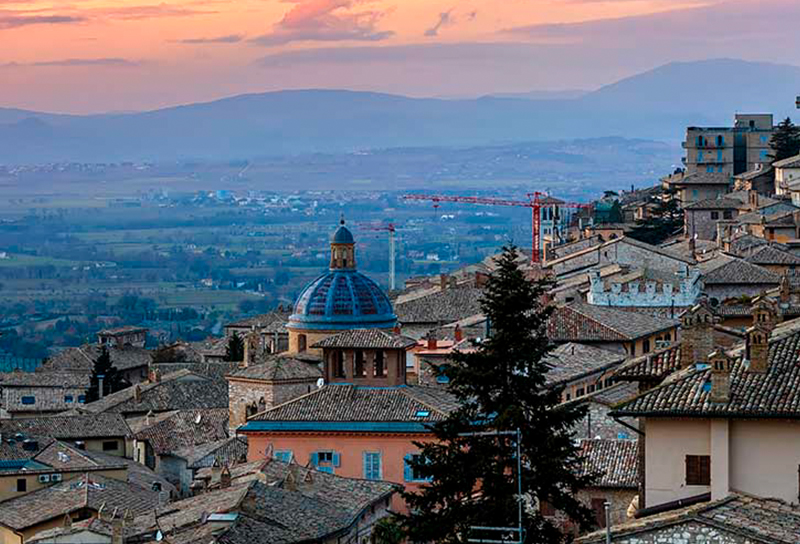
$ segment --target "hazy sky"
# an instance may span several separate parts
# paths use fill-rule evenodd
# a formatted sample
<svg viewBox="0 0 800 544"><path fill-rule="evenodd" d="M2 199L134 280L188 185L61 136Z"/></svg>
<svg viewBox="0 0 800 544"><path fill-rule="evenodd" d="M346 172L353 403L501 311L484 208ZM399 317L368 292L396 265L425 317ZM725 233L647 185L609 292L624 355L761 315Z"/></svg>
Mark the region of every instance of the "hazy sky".
<svg viewBox="0 0 800 544"><path fill-rule="evenodd" d="M473 96L493 92L594 88L670 61L727 57L798 64L800 0L190 0L0 0L0 106L67 112L137 110L218 98L233 94L281 89L319 87L384 91L417 96Z"/></svg>

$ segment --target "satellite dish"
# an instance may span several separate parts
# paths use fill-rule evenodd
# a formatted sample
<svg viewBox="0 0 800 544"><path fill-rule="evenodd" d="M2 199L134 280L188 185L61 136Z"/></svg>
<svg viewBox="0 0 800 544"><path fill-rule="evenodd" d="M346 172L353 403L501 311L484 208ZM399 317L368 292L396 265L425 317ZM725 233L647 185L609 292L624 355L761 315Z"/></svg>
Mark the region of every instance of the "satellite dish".
<svg viewBox="0 0 800 544"><path fill-rule="evenodd" d="M325 381L324 378L319 378L316 383L318 389L323 387L325 385Z"/></svg>

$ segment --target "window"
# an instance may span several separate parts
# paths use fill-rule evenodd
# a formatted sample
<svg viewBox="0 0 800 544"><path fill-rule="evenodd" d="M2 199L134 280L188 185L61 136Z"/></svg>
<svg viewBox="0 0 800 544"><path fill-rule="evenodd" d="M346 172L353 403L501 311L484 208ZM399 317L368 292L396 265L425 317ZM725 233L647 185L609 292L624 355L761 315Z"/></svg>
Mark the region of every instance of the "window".
<svg viewBox="0 0 800 544"><path fill-rule="evenodd" d="M380 350L375 352L374 359L374 377L383 377L387 376L386 369L384 352Z"/></svg>
<svg viewBox="0 0 800 544"><path fill-rule="evenodd" d="M447 364L432 367L436 375L436 379L437 383L442 384L447 384L451 381L447 373Z"/></svg>
<svg viewBox="0 0 800 544"><path fill-rule="evenodd" d="M74 398L73 395L65 395L64 401L66 402L64 403L70 403L74 402Z"/></svg>
<svg viewBox="0 0 800 544"><path fill-rule="evenodd" d="M721 150L718 150L717 153L717 160L718 162L722 162L723 160L723 154Z"/></svg>
<svg viewBox="0 0 800 544"><path fill-rule="evenodd" d="M720 135L718 135L717 138L717 145L719 146L723 146L724 144L724 137Z"/></svg>
<svg viewBox="0 0 800 544"><path fill-rule="evenodd" d="M729 220L733 218L733 214L732 210L724 210L723 213L723 218L727 220Z"/></svg>
<svg viewBox="0 0 800 544"><path fill-rule="evenodd" d="M418 463L421 459L421 454L407 454L404 459L405 460L404 469L404 480L410 482L417 482L428 481L431 479L422 475L419 470L411 465L411 463Z"/></svg>
<svg viewBox="0 0 800 544"><path fill-rule="evenodd" d="M719 218L719 212L717 211L712 211L710 212L711 220L718 220Z"/></svg>
<svg viewBox="0 0 800 544"><path fill-rule="evenodd" d="M587 388L587 393L591 394L591 393L595 392L595 386L594 384L590 384Z"/></svg>
<svg viewBox="0 0 800 544"><path fill-rule="evenodd" d="M33 396L25 396L21 397L21 404L26 405L31 405L35 404L35 397Z"/></svg>
<svg viewBox="0 0 800 544"><path fill-rule="evenodd" d="M617 437L618 440L626 440L630 439L630 435L628 433L624 432L618 432Z"/></svg>
<svg viewBox="0 0 800 544"><path fill-rule="evenodd" d="M118 449L118 445L117 441L103 441L102 444L102 450L105 451L115 451Z"/></svg>
<svg viewBox="0 0 800 544"><path fill-rule="evenodd" d="M760 161L765 162L768 160L768 150L761 150L760 153L759 157Z"/></svg>
<svg viewBox="0 0 800 544"><path fill-rule="evenodd" d="M334 474L334 468L338 468L340 465L340 454L334 451L318 451L320 452L315 452L310 455L312 465L319 471Z"/></svg>
<svg viewBox="0 0 800 544"><path fill-rule="evenodd" d="M698 197L698 191L697 189L693 189L692 191L692 195L694 198Z"/></svg>
<svg viewBox="0 0 800 544"><path fill-rule="evenodd" d="M591 509L594 515L596 525L600 528L605 528L606 524L605 509L606 500L603 498L591 498Z"/></svg>
<svg viewBox="0 0 800 544"><path fill-rule="evenodd" d="M19 492L26 492L27 490L27 479L23 478L19 478L21 479L17 479L16 487L16 491Z"/></svg>
<svg viewBox="0 0 800 544"><path fill-rule="evenodd" d="M710 485L710 456L706 455L687 455L685 460L686 466L686 485L706 486Z"/></svg>
<svg viewBox="0 0 800 544"><path fill-rule="evenodd" d="M378 452L363 452L363 475L366 480L381 480L381 454Z"/></svg>
<svg viewBox="0 0 800 544"><path fill-rule="evenodd" d="M306 335L302 334L298 334L298 352L302 353L306 351L307 349L307 340Z"/></svg>
<svg viewBox="0 0 800 544"><path fill-rule="evenodd" d="M711 173L714 172L714 167L710 165L706 167L706 171L707 173Z"/></svg>
<svg viewBox="0 0 800 544"><path fill-rule="evenodd" d="M78 402L80 403L84 403L86 402L86 398L85 395L79 395L78 398Z"/></svg>
<svg viewBox="0 0 800 544"><path fill-rule="evenodd" d="M275 459L286 463L290 463L293 457L293 452L290 450L276 450L273 455Z"/></svg>
<svg viewBox="0 0 800 544"><path fill-rule="evenodd" d="M334 368L333 371L334 376L340 378L346 378L344 359L344 353L341 351L337 351L333 353Z"/></svg>
<svg viewBox="0 0 800 544"><path fill-rule="evenodd" d="M364 353L361 351L355 351L355 366L354 375L357 377L361 377L366 376L366 371L364 361Z"/></svg>
<svg viewBox="0 0 800 544"><path fill-rule="evenodd" d="M584 388L578 388L575 394L576 398L577 397L583 396L585 392Z"/></svg>
<svg viewBox="0 0 800 544"><path fill-rule="evenodd" d="M704 155L702 151L699 151L698 154L698 160L697 158L698 163L700 163L704 162Z"/></svg>
<svg viewBox="0 0 800 544"><path fill-rule="evenodd" d="M649 339L645 339L643 342L643 353L649 353L650 351L650 341Z"/></svg>

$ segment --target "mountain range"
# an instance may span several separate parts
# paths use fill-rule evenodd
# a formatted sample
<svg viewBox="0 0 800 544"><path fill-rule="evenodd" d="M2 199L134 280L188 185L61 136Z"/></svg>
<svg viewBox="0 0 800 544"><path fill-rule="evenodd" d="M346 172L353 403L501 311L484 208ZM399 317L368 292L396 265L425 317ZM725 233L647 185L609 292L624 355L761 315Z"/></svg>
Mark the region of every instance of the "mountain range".
<svg viewBox="0 0 800 544"><path fill-rule="evenodd" d="M458 100L411 98L387 94L338 90L299 90L243 95L207 102L136 113L75 116L0 108L0 163L13 164L65 161L85 162L190 160L194 159L227 160L321 152L334 153L397 147L464 146L616 136L673 141L682 139L686 125L729 125L735 112L774 112L777 117L792 113L800 85L800 68L794 66L721 59L695 62L671 63L590 92L542 93L491 96Z"/></svg>

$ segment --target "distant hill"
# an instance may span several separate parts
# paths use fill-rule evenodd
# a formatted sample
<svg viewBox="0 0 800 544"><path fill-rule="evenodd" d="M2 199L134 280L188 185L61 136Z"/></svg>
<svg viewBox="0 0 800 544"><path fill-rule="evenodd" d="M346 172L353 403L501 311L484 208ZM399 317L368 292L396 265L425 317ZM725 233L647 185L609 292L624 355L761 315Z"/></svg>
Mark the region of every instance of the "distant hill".
<svg viewBox="0 0 800 544"><path fill-rule="evenodd" d="M688 124L729 124L735 111L793 113L794 97L800 90L800 67L729 60L709 61L669 64L574 98L536 99L513 97L489 97L467 100L416 99L386 94L332 90L298 90L246 95L141 113L82 116L66 116L0 109L0 163L32 163L67 160L93 162L129 160L238 159L315 152L338 152L391 147L458 146L612 136L679 140Z"/></svg>

